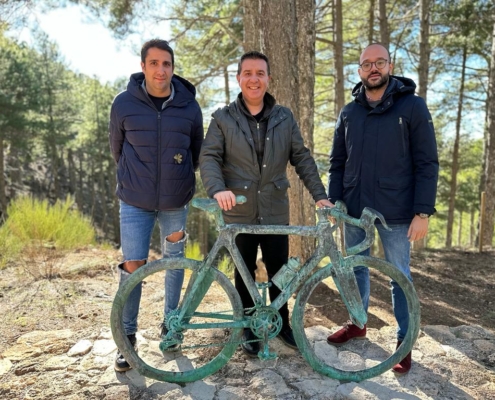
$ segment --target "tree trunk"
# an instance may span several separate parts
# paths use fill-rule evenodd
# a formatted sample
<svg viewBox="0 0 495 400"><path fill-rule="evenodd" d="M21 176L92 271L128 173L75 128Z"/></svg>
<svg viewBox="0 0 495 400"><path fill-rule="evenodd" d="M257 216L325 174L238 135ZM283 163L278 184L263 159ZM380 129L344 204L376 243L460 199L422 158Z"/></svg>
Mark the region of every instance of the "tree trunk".
<svg viewBox="0 0 495 400"><path fill-rule="evenodd" d="M446 238L446 247L451 249L452 243L452 235L454 219L455 201L457 186L457 176L459 168L459 152L460 134L462 115L464 94L465 82L465 74L467 54L467 46L464 44L463 52L459 99L458 100L458 107L456 123L456 129L454 145L452 156L451 178L448 214Z"/></svg>
<svg viewBox="0 0 495 400"><path fill-rule="evenodd" d="M420 53L418 71L418 95L423 98L426 103L427 98L427 94L429 63L431 51L429 41L429 14L430 0L420 0L420 26L419 49Z"/></svg>
<svg viewBox="0 0 495 400"><path fill-rule="evenodd" d="M6 190L5 178L4 169L4 138L0 133L0 225L5 217L7 205Z"/></svg>
<svg viewBox="0 0 495 400"><path fill-rule="evenodd" d="M475 231L475 211L473 208L470 213L470 227L469 242L469 246L471 249L474 245Z"/></svg>
<svg viewBox="0 0 495 400"><path fill-rule="evenodd" d="M430 0L420 0L420 7L419 15L420 21L420 26L419 49L420 53L418 71L418 95L423 98L426 103L427 97L427 91L429 75L429 63L431 51L429 41L429 6ZM421 251L426 247L427 237L425 236L424 238L415 242L413 246L414 251Z"/></svg>
<svg viewBox="0 0 495 400"><path fill-rule="evenodd" d="M462 231L463 225L462 223L463 213L461 210L459 213L458 233L457 241L457 245L460 249L462 246Z"/></svg>
<svg viewBox="0 0 495 400"><path fill-rule="evenodd" d="M258 50L269 56L272 79L269 90L275 97L278 103L290 108L299 124L306 145L312 152L313 148L314 108L315 28L315 0L244 0L244 50ZM290 219L292 225L307 225L315 223L315 212L313 200L292 167L288 167L288 175L291 186L289 193L289 198L291 206ZM290 253L306 259L314 248L314 238L290 237Z"/></svg>
<svg viewBox="0 0 495 400"><path fill-rule="evenodd" d="M485 146L485 169L482 178L484 182L484 188L486 193L485 216L483 223L484 228L480 235L481 244L491 246L494 229L495 207L495 19L494 21L492 35L492 43L488 93L488 129Z"/></svg>
<svg viewBox="0 0 495 400"><path fill-rule="evenodd" d="M224 74L225 92L225 99L226 105L230 104L230 90L229 79L228 70L226 66L224 68Z"/></svg>
<svg viewBox="0 0 495 400"><path fill-rule="evenodd" d="M389 45L390 37L388 25L388 20L386 8L387 2L386 0L379 0L379 11L380 33L380 40L382 45L387 49L389 49Z"/></svg>
<svg viewBox="0 0 495 400"><path fill-rule="evenodd" d="M344 74L343 38L343 29L342 6L342 0L334 0L334 65L336 78L335 81L335 116L337 117L345 104Z"/></svg>
<svg viewBox="0 0 495 400"><path fill-rule="evenodd" d="M368 37L368 44L370 44L374 42L374 14L375 4L375 0L370 0L369 15L369 19L368 26L369 24Z"/></svg>

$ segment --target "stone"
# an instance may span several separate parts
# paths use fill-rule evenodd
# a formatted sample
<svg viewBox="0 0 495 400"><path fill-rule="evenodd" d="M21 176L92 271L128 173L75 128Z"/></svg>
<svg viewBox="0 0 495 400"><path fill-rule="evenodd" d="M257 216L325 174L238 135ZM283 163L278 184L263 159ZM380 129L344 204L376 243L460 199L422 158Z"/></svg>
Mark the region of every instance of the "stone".
<svg viewBox="0 0 495 400"><path fill-rule="evenodd" d="M474 340L473 342L474 346L480 350L481 351L487 353L495 353L495 341L489 340Z"/></svg>
<svg viewBox="0 0 495 400"><path fill-rule="evenodd" d="M183 391L185 395L190 395L192 399L199 400L211 400L215 397L216 387L214 384L203 382L205 381L198 381L188 384L184 387Z"/></svg>
<svg viewBox="0 0 495 400"><path fill-rule="evenodd" d="M117 349L115 342L112 340L102 339L94 342L93 348L92 350L92 354L98 356L104 356L109 354Z"/></svg>
<svg viewBox="0 0 495 400"><path fill-rule="evenodd" d="M105 327L101 328L99 333L97 337L97 339L102 340L112 340L113 338L111 330L109 327Z"/></svg>
<svg viewBox="0 0 495 400"><path fill-rule="evenodd" d="M0 376L1 376L9 372L12 367L12 362L9 360L11 359L3 358L5 359L0 359Z"/></svg>
<svg viewBox="0 0 495 400"><path fill-rule="evenodd" d="M480 326L476 325L472 326L463 325L456 327L452 328L452 332L457 338L464 339L472 340L479 339L490 339L495 340L495 335L489 332Z"/></svg>
<svg viewBox="0 0 495 400"><path fill-rule="evenodd" d="M87 354L92 348L93 346L92 342L86 339L78 342L68 351L67 355L72 357L73 356L79 356Z"/></svg>
<svg viewBox="0 0 495 400"><path fill-rule="evenodd" d="M66 339L73 337L73 331L69 329L64 330L50 331L33 331L25 334L21 336L17 339L17 343L21 344L22 343L33 345L39 343L44 343L55 340Z"/></svg>
<svg viewBox="0 0 495 400"><path fill-rule="evenodd" d="M326 364L333 365L337 365L339 362L338 357L338 353L337 348L333 346L328 344L325 339L325 341L319 341L315 342L314 346L314 350L316 355L319 359L324 360Z"/></svg>
<svg viewBox="0 0 495 400"><path fill-rule="evenodd" d="M149 391L157 395L162 395L166 394L171 391L176 390L176 389L181 390L181 388L178 384L165 382L156 382L152 384L148 387Z"/></svg>
<svg viewBox="0 0 495 400"><path fill-rule="evenodd" d="M217 392L217 399L220 400L243 400L247 397L242 388L230 386L225 386Z"/></svg>
<svg viewBox="0 0 495 400"><path fill-rule="evenodd" d="M339 381L328 378L329 379L310 379L297 382L292 382L292 385L298 388L304 395L304 397L321 399L325 396L330 399L331 398L335 398L335 394L336 390L339 385Z"/></svg>
<svg viewBox="0 0 495 400"><path fill-rule="evenodd" d="M441 325L435 326L424 326L423 331L434 339L442 344L447 344L451 341L456 339L456 334L452 333L449 327Z"/></svg>
<svg viewBox="0 0 495 400"><path fill-rule="evenodd" d="M136 370L132 369L130 370L125 372L126 377L130 382L131 385L138 388L146 388L147 384L146 383L146 378L138 373Z"/></svg>
<svg viewBox="0 0 495 400"><path fill-rule="evenodd" d="M338 357L340 368L346 371L355 371L360 370L365 368L365 362L362 357L355 353L348 351L340 351Z"/></svg>
<svg viewBox="0 0 495 400"><path fill-rule="evenodd" d="M62 355L60 356L56 356L52 357L45 361L41 367L42 370L49 371L64 369L68 367L70 365L76 362L77 360L66 355Z"/></svg>
<svg viewBox="0 0 495 400"><path fill-rule="evenodd" d="M248 389L254 392L259 394L263 398L272 398L283 397L284 395L288 395L291 391L287 386L285 382L282 377L272 370L268 369L259 371L251 380Z"/></svg>
<svg viewBox="0 0 495 400"><path fill-rule="evenodd" d="M44 352L40 348L26 344L27 343L21 343L13 346L6 350L2 355L12 361L19 361L38 357Z"/></svg>

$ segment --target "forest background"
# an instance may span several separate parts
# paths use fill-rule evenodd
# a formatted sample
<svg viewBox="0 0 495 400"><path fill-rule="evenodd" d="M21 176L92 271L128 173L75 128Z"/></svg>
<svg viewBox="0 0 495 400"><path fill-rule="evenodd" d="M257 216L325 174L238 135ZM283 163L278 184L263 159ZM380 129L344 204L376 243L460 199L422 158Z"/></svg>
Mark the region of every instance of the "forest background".
<svg viewBox="0 0 495 400"><path fill-rule="evenodd" d="M119 209L115 193L115 165L110 155L108 143L109 109L114 96L126 87L127 78L110 83L72 71L67 65L54 42L37 29L33 46L15 39L11 32L26 24L27 17L34 7L57 8L73 3L82 4L122 41L132 32L138 19L150 23L167 20L171 28L170 41L177 59L175 72L196 84L198 100L203 110L206 130L213 108L232 102L239 90L235 81L236 64L242 52L254 49L262 51L270 57L273 77L270 89L280 103L291 108L299 122L306 144L313 151L324 183L327 179L328 159L335 122L341 108L351 100L351 89L358 82L357 65L361 51L369 43L380 42L390 49L395 74L412 78L418 85L417 94L426 99L434 120L441 166L437 200L437 212L430 222L430 232L424 242L416 244L414 248L473 248L480 239L488 248L493 245L495 213L495 5L489 0L362 0L172 0L160 2L153 0L0 0L0 221L6 221L8 204L18 197L29 195L54 203L71 195L77 208L91 219L102 240L119 243ZM314 204L290 166L291 223L298 226L315 223ZM187 230L202 254L206 254L215 236L214 228L205 214L191 208ZM291 254L306 256L314 245L306 239L291 238ZM480 221L480 194L486 191L485 218ZM196 196L206 197L198 175Z"/></svg>

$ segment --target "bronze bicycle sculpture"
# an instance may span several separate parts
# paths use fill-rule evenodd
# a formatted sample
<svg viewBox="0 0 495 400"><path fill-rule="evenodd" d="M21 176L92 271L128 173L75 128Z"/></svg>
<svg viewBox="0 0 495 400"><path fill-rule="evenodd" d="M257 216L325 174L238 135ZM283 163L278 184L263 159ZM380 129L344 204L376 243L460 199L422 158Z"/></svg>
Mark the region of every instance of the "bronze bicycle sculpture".
<svg viewBox="0 0 495 400"><path fill-rule="evenodd" d="M241 342L243 328L251 328L262 345L258 355L263 361L277 356L270 351L268 341L277 336L281 328L281 319L278 310L293 294L297 293L291 320L295 340L302 355L315 371L332 378L345 381L359 381L379 375L400 361L411 350L419 332L419 302L413 285L399 269L382 259L357 254L370 247L374 240L374 222L377 218L387 227L382 215L366 207L359 219L348 216L344 203L338 202L334 208L317 209L318 221L315 226L293 226L225 224L216 200L204 199L194 199L192 205L213 214L219 235L210 252L203 261L181 258L163 259L151 262L134 272L116 294L111 313L111 324L114 340L130 365L142 375L161 381L180 383L199 380L216 372L228 362ZM353 323L361 327L367 322L367 316L363 308L353 271L353 267L362 265L376 269L396 281L405 293L410 318L408 331L400 347L388 358L369 368L349 371L340 369L318 357L305 332L304 315L308 300L316 285L332 276ZM178 308L166 316L167 335L161 338L159 346L163 354L170 353L170 348L179 349L182 365L176 363L165 370L152 367L141 359L125 335L122 321L123 307L131 291L138 283L154 273L170 269L185 269L190 278ZM261 234L284 234L317 237L317 245L314 252L303 265L294 257L269 282L258 284L251 277L235 244L235 236L242 233ZM250 310L244 310L237 291L227 276L215 267L216 258L221 248L227 248L256 305ZM362 243L347 249L345 258L339 250L333 236L340 223L346 223L361 227L366 233L366 238ZM221 290L232 306L229 310L199 310L213 284ZM276 284L281 290L280 295L269 305L266 301L266 291L269 284ZM197 344L199 332L215 332L205 340L212 342ZM331 262L323 267L317 267L327 255ZM237 196L237 203L245 202L244 196Z"/></svg>

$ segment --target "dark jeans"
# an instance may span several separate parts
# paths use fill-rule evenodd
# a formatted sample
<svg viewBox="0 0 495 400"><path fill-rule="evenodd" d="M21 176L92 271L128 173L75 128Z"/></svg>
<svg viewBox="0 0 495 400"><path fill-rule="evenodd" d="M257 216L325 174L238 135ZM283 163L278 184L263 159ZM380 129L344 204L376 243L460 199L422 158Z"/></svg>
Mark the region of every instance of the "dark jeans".
<svg viewBox="0 0 495 400"><path fill-rule="evenodd" d="M255 274L258 244L261 246L262 258L267 270L269 281L288 260L289 246L288 235L267 235L239 234L236 238L236 244L251 275L254 280ZM239 272L235 268L235 286L240 295L244 308L254 307L254 303L244 282ZM279 310L284 327L289 326L289 314L287 302ZM280 289L273 284L269 289L269 294L272 301L281 293Z"/></svg>

